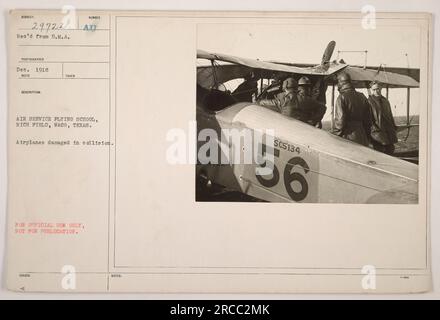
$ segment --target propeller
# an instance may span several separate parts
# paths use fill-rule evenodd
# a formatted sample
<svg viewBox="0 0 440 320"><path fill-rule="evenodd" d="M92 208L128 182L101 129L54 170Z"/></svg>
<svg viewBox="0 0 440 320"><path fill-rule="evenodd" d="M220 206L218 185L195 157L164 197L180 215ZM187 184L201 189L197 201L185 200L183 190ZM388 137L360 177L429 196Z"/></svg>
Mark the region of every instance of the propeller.
<svg viewBox="0 0 440 320"><path fill-rule="evenodd" d="M336 42L334 41L330 41L327 46L323 54L321 62L321 66L329 65L328 64L334 51L336 44Z"/></svg>
<svg viewBox="0 0 440 320"><path fill-rule="evenodd" d="M330 66L330 60L335 48L336 44L336 42L334 41L330 41L324 51L321 62L320 64L315 66L313 69L318 72L324 72L328 70Z"/></svg>

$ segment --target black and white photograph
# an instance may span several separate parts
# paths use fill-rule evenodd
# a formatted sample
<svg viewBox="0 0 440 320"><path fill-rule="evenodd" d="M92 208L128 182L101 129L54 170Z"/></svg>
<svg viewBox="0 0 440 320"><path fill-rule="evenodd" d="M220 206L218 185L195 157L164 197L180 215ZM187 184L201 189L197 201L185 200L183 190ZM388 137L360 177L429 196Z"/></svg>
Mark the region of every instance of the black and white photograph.
<svg viewBox="0 0 440 320"><path fill-rule="evenodd" d="M419 91L420 73L420 30L415 26L369 25L367 21L359 20L357 24L312 24L288 23L281 19L277 24L197 24L197 136L196 201L345 203L400 204L418 204L419 182L419 130L419 121L421 98Z"/></svg>

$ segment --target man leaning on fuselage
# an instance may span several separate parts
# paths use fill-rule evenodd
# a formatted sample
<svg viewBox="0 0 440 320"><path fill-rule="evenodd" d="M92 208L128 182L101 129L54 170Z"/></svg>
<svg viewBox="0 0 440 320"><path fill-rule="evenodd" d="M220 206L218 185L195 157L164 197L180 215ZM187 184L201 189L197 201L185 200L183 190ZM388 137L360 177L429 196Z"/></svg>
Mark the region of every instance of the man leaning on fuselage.
<svg viewBox="0 0 440 320"><path fill-rule="evenodd" d="M298 84L294 78L288 78L283 81L282 87L283 91L276 95L274 99L269 99L261 100L257 102L260 105L271 109L272 110L277 111L284 115L315 126L319 123L325 113L326 107L310 97L298 96Z"/></svg>
<svg viewBox="0 0 440 320"><path fill-rule="evenodd" d="M286 116L296 118L298 111L298 107L297 94L298 84L294 78L288 78L282 82L282 87L283 91L275 96L274 99L264 99L257 102L260 105L281 113Z"/></svg>
<svg viewBox="0 0 440 320"><path fill-rule="evenodd" d="M322 123L321 121L326 111L326 106L318 101L312 97L312 93L311 82L308 77L302 76L298 81L298 92L297 96L298 102L298 108L303 111L303 119L299 119L315 127L322 128Z"/></svg>

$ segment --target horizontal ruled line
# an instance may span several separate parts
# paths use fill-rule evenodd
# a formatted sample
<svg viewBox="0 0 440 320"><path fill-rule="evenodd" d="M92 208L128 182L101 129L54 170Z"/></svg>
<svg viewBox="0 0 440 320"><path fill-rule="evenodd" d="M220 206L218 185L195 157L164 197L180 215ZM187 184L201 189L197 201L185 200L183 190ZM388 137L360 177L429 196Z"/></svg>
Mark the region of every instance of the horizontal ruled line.
<svg viewBox="0 0 440 320"><path fill-rule="evenodd" d="M52 45L46 44L48 45L42 44L21 44L17 46L24 47L109 47L109 45L70 45L66 44L56 45Z"/></svg>
<svg viewBox="0 0 440 320"><path fill-rule="evenodd" d="M26 77L20 77L16 79L32 80L35 79L42 80L46 79L51 80L109 80L109 78L78 78L80 77L72 78L65 77L63 78L46 78Z"/></svg>
<svg viewBox="0 0 440 320"><path fill-rule="evenodd" d="M276 275L317 276L353 276L362 277L366 275L359 273L326 273L286 272L222 272L140 272L120 272L116 270L112 272L75 272L78 274L122 274L120 275L129 274L157 274L188 275L252 275L259 275L263 274L268 275ZM380 274L376 273L376 276L419 276L424 277L429 276L428 274L408 273L382 273ZM47 274L64 275L66 274L58 271L35 271L33 272L21 272L18 274Z"/></svg>
<svg viewBox="0 0 440 320"><path fill-rule="evenodd" d="M48 63L92 63L90 64L97 63L111 63L108 61L26 61L20 60L17 62L22 63L43 63L41 64Z"/></svg>
<svg viewBox="0 0 440 320"><path fill-rule="evenodd" d="M40 30L42 29L26 28L20 28L17 30L30 31L45 32L64 31L82 31L86 32L105 31L110 31L110 29L101 29L103 28L91 30L80 29L74 28L76 29L53 29L45 30L47 29Z"/></svg>

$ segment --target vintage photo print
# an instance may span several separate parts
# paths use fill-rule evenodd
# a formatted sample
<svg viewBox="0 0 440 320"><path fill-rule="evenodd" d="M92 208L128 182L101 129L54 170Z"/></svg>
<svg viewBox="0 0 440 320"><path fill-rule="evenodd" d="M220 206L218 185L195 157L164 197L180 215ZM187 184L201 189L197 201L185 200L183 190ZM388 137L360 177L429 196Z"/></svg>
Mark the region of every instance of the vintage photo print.
<svg viewBox="0 0 440 320"><path fill-rule="evenodd" d="M361 24L307 24L290 23L281 19L277 24L197 24L197 140L196 201L234 201L335 203L418 204L419 174L419 119L421 104L419 88L420 74L420 29L415 26L381 26L373 29Z"/></svg>
<svg viewBox="0 0 440 320"><path fill-rule="evenodd" d="M64 14L58 11L12 10L9 15L8 220L7 287L15 291L84 292L237 293L352 292L382 293L427 291L431 288L429 216L430 192L430 64L432 16L424 13L377 13L375 23L365 23L361 12L227 12L77 11L74 28L64 28Z"/></svg>

